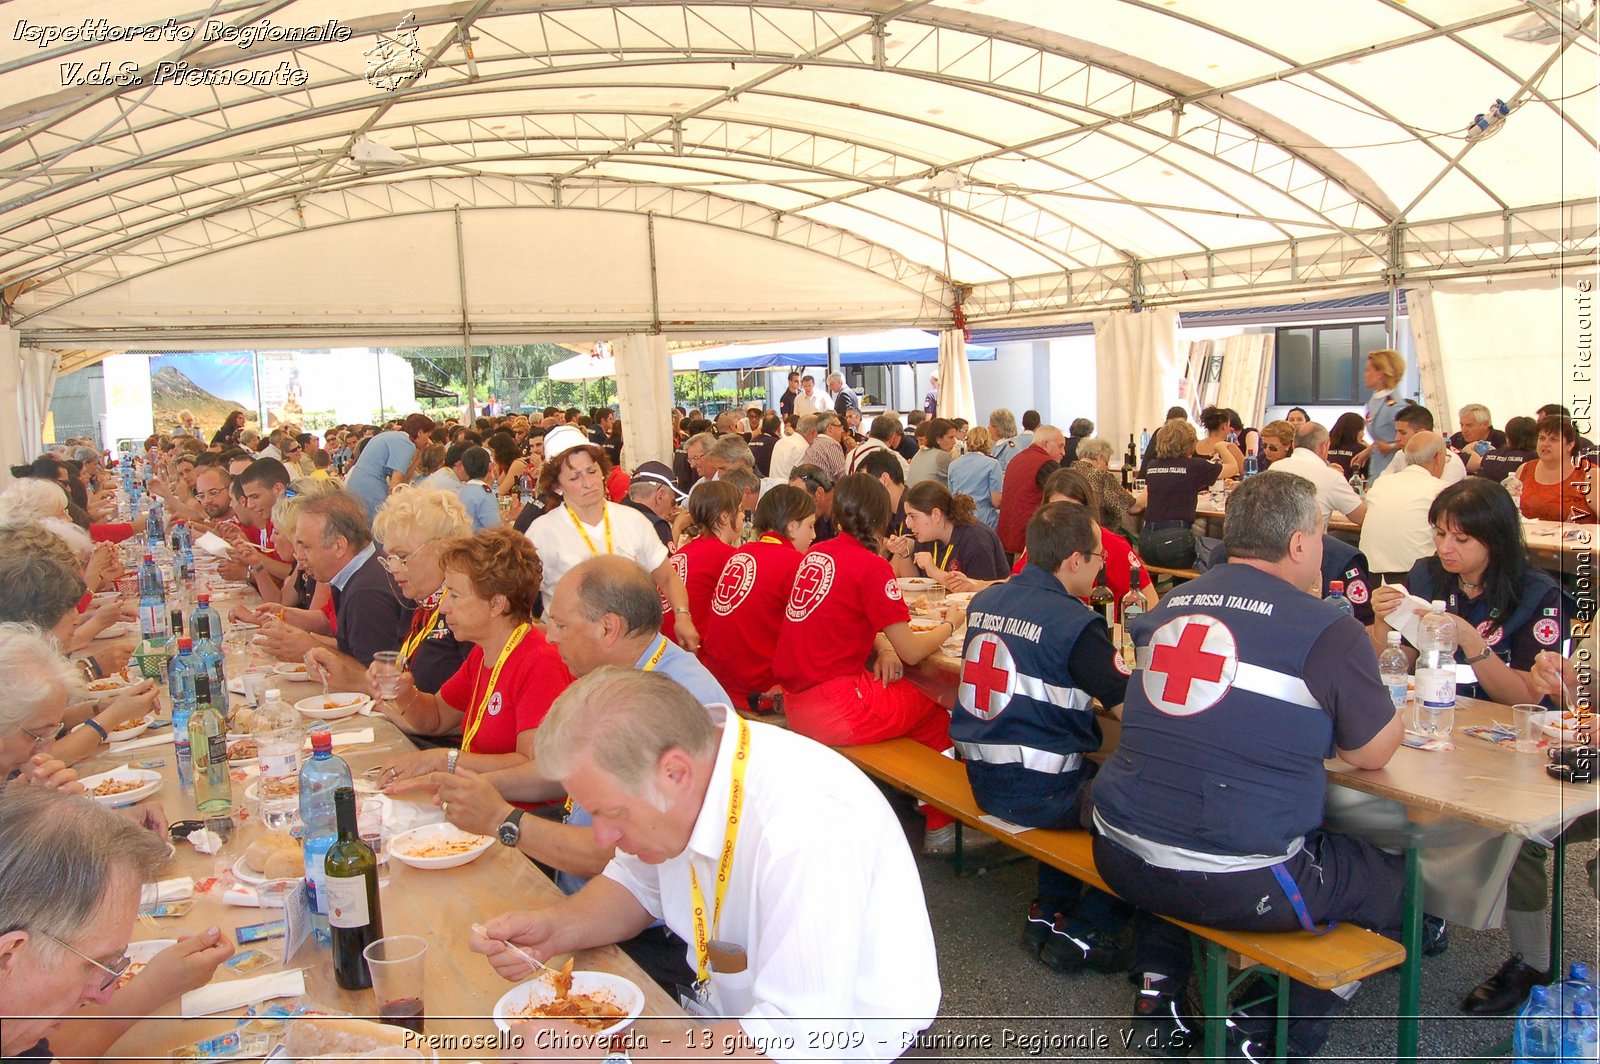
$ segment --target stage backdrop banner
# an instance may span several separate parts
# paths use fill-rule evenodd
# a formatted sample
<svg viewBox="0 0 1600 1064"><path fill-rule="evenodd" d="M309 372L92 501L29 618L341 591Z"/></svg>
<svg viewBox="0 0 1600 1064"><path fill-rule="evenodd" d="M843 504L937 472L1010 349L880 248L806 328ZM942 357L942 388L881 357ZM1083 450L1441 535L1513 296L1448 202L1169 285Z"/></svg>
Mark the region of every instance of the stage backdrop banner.
<svg viewBox="0 0 1600 1064"><path fill-rule="evenodd" d="M149 357L151 414L155 433L169 433L178 425L180 412L186 409L192 413L206 440L221 426L228 415L235 410L244 410L246 417L246 427L261 429L254 353L247 352L195 352L191 353L153 355Z"/></svg>

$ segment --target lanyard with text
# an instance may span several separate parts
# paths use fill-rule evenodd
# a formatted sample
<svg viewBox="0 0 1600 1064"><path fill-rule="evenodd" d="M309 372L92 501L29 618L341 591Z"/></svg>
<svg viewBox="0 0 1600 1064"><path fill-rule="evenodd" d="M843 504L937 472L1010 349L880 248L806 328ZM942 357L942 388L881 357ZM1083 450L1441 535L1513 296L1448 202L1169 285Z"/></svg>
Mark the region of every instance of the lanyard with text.
<svg viewBox="0 0 1600 1064"><path fill-rule="evenodd" d="M403 669L407 667L416 651L437 625L441 616L440 607L444 593L441 591L425 623L403 643L400 653L400 667Z"/></svg>
<svg viewBox="0 0 1600 1064"><path fill-rule="evenodd" d="M502 668L530 629L529 623L522 623L512 632L490 674L487 687L479 698L475 679L471 708L471 717L466 723L461 748L462 752L470 752L472 741L486 716L488 705L497 687Z"/></svg>
<svg viewBox="0 0 1600 1064"><path fill-rule="evenodd" d="M712 939L720 925L720 915L733 868L733 861L744 798L744 786L749 750L749 731L747 723L742 717L729 713L738 728L737 746L733 761L726 829L718 869L711 923L707 925L705 899L691 858L690 869L694 941L697 963L697 988L707 987L710 977L710 950Z"/></svg>
<svg viewBox="0 0 1600 1064"><path fill-rule="evenodd" d="M937 546L935 546L934 559L936 567L940 570L948 572L950 563L954 549L954 543L952 541L946 544L942 557L937 553Z"/></svg>
<svg viewBox="0 0 1600 1064"><path fill-rule="evenodd" d="M596 549L583 524L573 509L569 505L564 507L579 534L592 557L596 557L600 554ZM604 507L603 512L603 523L605 540L606 554L614 553L609 507Z"/></svg>
<svg viewBox="0 0 1600 1064"><path fill-rule="evenodd" d="M653 672L666 653L668 641L664 636L658 636L659 644L654 652L641 667L642 672ZM572 798L568 795L564 807L564 815L569 818L575 806Z"/></svg>

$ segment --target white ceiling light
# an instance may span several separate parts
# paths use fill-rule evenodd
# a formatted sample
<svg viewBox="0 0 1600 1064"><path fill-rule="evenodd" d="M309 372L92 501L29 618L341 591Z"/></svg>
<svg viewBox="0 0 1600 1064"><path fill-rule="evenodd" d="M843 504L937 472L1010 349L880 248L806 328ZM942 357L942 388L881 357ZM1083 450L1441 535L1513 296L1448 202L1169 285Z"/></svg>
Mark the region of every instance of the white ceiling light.
<svg viewBox="0 0 1600 1064"><path fill-rule="evenodd" d="M383 168L403 166L413 161L391 148L371 140L365 133L357 136L351 148L350 159L358 166L364 168Z"/></svg>

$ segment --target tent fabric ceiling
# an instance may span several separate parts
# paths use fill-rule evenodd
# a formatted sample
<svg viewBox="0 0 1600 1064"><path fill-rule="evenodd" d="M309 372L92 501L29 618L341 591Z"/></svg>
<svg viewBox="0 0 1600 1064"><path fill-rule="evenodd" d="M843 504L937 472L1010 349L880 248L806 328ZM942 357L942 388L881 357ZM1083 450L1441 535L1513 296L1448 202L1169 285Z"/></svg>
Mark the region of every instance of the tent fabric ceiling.
<svg viewBox="0 0 1600 1064"><path fill-rule="evenodd" d="M706 0L474 0L413 9L377 0L215 0L207 10L163 0L13 0L0 70L0 288L25 342L107 340L160 317L206 273L233 280L242 269L295 272L336 244L357 245L365 225L472 210L493 215L611 212L651 223L606 232L640 297L549 316L523 308L486 311L492 333L578 339L615 326L691 338L781 332L825 322L947 326L959 291L972 322L1022 324L1120 306L1233 300L1246 291L1336 290L1399 281L1592 263L1598 246L1595 0L1322 0L1314 4L1242 4L1232 0ZM407 335L433 335L461 315L448 222L394 230L446 265L415 283L440 304L413 306L407 290L349 297L348 314L326 314L328 336L360 329L360 315L403 307ZM758 320L665 287L658 272L657 217L680 228L662 235L676 271L737 255L727 272L791 278L778 307ZM192 319L198 332L223 320L266 335L296 319L289 309L247 317L234 309ZM583 255L588 219L562 228L542 250L563 261ZM794 297L809 259L826 260L832 278L810 308ZM166 27L129 41L49 35L108 25ZM1470 121L1499 98L1511 111L1484 135L1468 138ZM872 290L857 303L840 294L854 279ZM280 39L332 27L333 41Z"/></svg>

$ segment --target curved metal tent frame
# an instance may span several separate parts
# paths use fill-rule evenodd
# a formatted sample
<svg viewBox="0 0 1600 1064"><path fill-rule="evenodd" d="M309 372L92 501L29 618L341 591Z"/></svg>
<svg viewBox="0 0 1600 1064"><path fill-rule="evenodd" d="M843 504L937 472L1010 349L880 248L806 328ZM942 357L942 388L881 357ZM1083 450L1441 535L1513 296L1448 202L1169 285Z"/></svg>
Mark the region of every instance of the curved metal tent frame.
<svg viewBox="0 0 1600 1064"><path fill-rule="evenodd" d="M5 318L32 346L124 346L196 335L378 337L372 315L407 311L392 333L507 337L639 331L722 338L818 327L947 326L959 300L972 324L1024 324L1153 304L1222 305L1249 295L1370 289L1436 278L1549 270L1593 263L1598 255L1595 3L1591 0L1360 0L1293 6L1142 0L752 0L473 0L410 10L373 0L217 0L208 8L145 0L118 5L17 0L6 7L17 26L166 25L156 40L37 40L9 33L0 55L0 291ZM442 241L434 216L491 210L540 220L518 230L552 257L583 255L582 226L545 225L553 215L594 210L637 216L645 225L606 229L617 262L638 266L613 294L529 268L524 305L484 278L523 268L491 239ZM340 278L361 267L371 224L394 241L461 262L460 291L437 299L441 278L419 268L382 293L345 293ZM274 307L251 277L265 266L315 274L325 304ZM307 32L334 15L342 40L205 40L208 23ZM674 282L700 264L733 256L747 269L706 280L722 302ZM269 75L295 85L187 85L161 81L161 63L180 63L194 80ZM1499 98L1510 114L1469 138L1472 116ZM376 53L416 80L396 87L373 75ZM100 63L124 83L94 84Z"/></svg>

